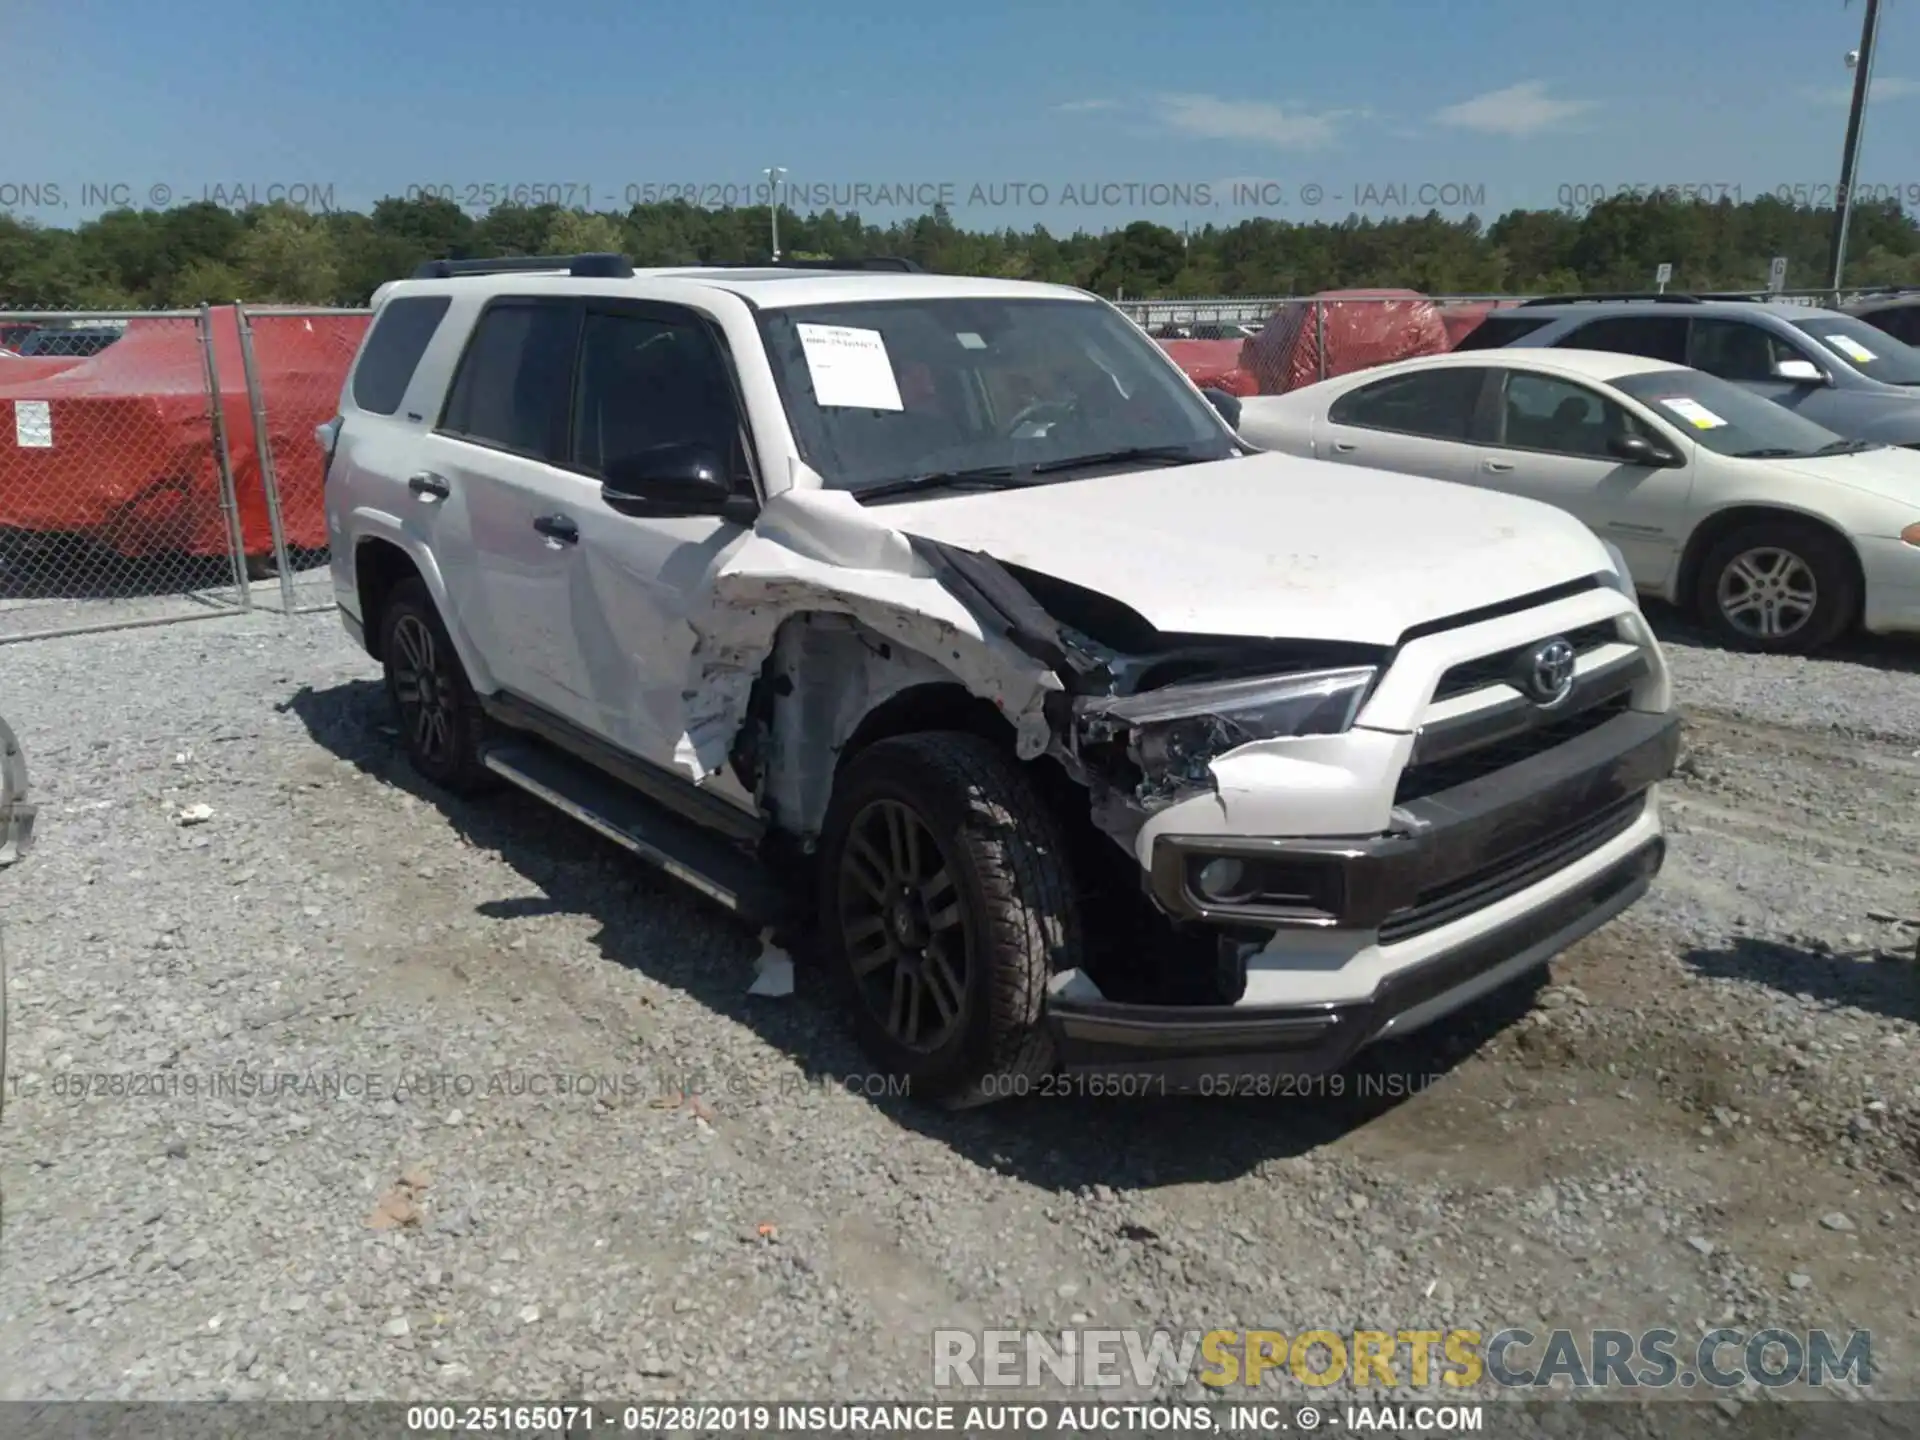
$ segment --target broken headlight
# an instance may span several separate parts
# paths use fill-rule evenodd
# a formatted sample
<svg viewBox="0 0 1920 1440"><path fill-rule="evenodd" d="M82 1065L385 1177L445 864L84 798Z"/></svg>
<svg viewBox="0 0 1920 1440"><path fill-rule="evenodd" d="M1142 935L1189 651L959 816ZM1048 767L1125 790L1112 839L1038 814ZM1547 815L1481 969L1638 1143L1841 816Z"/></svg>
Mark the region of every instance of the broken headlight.
<svg viewBox="0 0 1920 1440"><path fill-rule="evenodd" d="M1091 728L1096 735L1126 733L1129 756L1142 774L1137 792L1142 800L1167 799L1182 791L1211 784L1210 762L1224 753L1253 741L1341 733L1350 727L1378 672L1364 667L1172 687L1099 703Z"/></svg>

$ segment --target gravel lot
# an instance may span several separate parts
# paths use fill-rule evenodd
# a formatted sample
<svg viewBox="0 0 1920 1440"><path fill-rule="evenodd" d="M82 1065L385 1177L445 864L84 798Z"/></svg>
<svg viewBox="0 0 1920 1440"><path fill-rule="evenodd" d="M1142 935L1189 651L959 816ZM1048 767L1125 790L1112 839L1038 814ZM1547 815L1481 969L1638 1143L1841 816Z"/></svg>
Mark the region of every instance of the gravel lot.
<svg viewBox="0 0 1920 1440"><path fill-rule="evenodd" d="M793 998L748 997L757 938L564 819L513 793L470 806L428 794L398 761L373 668L330 619L257 616L0 648L0 705L26 747L42 815L36 852L0 880L10 970L12 1083L0 1137L0 1398L556 1395L890 1398L925 1394L936 1326L1479 1327L1872 1328L1878 1394L1914 1395L1920 1162L1920 1004L1910 917L1920 917L1920 680L1912 651L1878 647L1814 662L1754 660L1671 642L1690 722L1688 756L1667 800L1674 852L1655 897L1556 965L1551 982L1371 1060L1372 1094L1256 1102L1038 1100L952 1115L861 1092L862 1061L804 970ZM116 1092L71 1093L79 1076L122 1077ZM332 1094L271 1077L330 1077Z"/></svg>

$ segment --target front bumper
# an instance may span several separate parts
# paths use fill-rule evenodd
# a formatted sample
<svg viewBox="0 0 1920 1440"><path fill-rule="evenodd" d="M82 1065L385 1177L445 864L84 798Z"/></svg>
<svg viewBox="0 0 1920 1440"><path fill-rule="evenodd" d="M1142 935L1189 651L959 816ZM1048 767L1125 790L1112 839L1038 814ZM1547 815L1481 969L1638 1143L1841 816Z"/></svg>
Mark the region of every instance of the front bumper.
<svg viewBox="0 0 1920 1440"><path fill-rule="evenodd" d="M1863 628L1873 634L1883 635L1920 633L1920 548L1895 539L1861 538L1855 540L1866 582L1862 620Z"/></svg>
<svg viewBox="0 0 1920 1440"><path fill-rule="evenodd" d="M1666 854L1648 798L1678 759L1679 718L1628 710L1565 744L1480 779L1399 807L1394 834L1337 841L1160 835L1155 842L1153 886L1162 906L1189 919L1232 927L1370 935L1377 943L1347 967L1353 976L1378 975L1363 992L1331 998L1204 1007L1146 1006L1054 995L1047 1011L1058 1056L1069 1071L1151 1076L1173 1088L1204 1088L1211 1079L1246 1072L1311 1074L1339 1067L1376 1039L1413 1031L1548 960L1634 904L1648 889ZM1208 905L1190 883L1195 861L1226 853L1277 865L1275 882L1290 890L1288 907Z"/></svg>

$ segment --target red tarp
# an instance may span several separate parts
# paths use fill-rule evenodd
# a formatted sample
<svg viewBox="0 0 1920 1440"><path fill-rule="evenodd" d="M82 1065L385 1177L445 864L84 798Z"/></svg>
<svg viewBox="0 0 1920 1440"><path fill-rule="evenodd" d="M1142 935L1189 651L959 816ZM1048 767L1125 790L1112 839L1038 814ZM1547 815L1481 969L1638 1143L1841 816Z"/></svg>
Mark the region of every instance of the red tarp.
<svg viewBox="0 0 1920 1440"><path fill-rule="evenodd" d="M1241 368L1242 341L1236 340L1167 340L1156 341L1198 386L1216 388L1237 396L1249 396L1259 393L1254 376Z"/></svg>
<svg viewBox="0 0 1920 1440"><path fill-rule="evenodd" d="M0 362L0 521L0 527L82 536L126 557L226 554L230 543L216 476L200 329L193 319L133 319L122 339L92 357L15 381L15 369L33 361ZM318 550L327 544L321 496L321 457L312 429L333 415L344 376L367 322L364 316L253 316L254 344L280 492L284 534L289 547ZM271 534L232 306L212 311L215 359L246 555L270 555ZM20 445L26 434L4 426L18 401L48 402L52 445Z"/></svg>
<svg viewBox="0 0 1920 1440"><path fill-rule="evenodd" d="M1421 293L1408 290L1346 290L1326 292L1281 306L1258 334L1244 342L1242 365L1256 376L1261 394L1281 393L1315 381L1401 360L1448 351L1450 344L1439 306ZM1321 375L1319 336L1324 328L1326 365ZM1324 313L1324 321L1316 320L1316 309Z"/></svg>

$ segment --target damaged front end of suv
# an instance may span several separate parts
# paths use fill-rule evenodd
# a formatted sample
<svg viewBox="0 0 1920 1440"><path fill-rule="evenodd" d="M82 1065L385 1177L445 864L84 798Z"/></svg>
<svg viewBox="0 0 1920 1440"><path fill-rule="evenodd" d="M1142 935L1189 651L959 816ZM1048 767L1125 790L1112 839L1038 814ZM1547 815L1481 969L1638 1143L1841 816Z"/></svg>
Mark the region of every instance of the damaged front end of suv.
<svg viewBox="0 0 1920 1440"><path fill-rule="evenodd" d="M1193 907L1165 904L1166 877L1153 875L1153 847L1141 837L1156 815L1205 795L1227 808L1214 761L1245 747L1344 734L1353 726L1389 655L1387 648L1353 643L1165 633L1111 597L977 553L914 536L912 547L983 624L1053 670L1062 687L1048 698L1049 757L1085 791L1091 827L1128 863L1088 866L1107 881L1101 902L1123 902L1122 888L1154 903L1128 915L1122 953L1112 955L1102 983L1146 1000L1233 1004L1244 990L1246 956L1271 936L1270 927L1195 925ZM1224 901L1259 902L1277 923L1314 913L1314 897L1267 892L1258 862L1222 856L1203 874L1206 893ZM1231 832L1234 817L1222 813L1219 828ZM1141 920L1148 924L1152 943L1142 944Z"/></svg>

